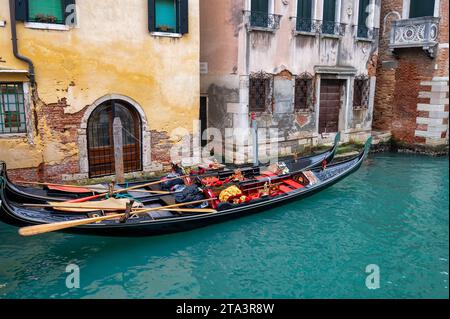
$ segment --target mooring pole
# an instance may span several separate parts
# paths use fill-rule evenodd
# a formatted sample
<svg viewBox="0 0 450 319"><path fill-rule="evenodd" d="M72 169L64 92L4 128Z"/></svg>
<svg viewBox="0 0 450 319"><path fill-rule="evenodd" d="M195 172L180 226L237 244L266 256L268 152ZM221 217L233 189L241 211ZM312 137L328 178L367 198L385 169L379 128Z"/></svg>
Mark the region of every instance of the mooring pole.
<svg viewBox="0 0 450 319"><path fill-rule="evenodd" d="M125 182L124 173L123 150L123 136L122 125L121 121L119 117L115 117L113 123L114 150L115 168L116 179L116 183L122 184Z"/></svg>
<svg viewBox="0 0 450 319"><path fill-rule="evenodd" d="M251 122L253 141L253 162L254 166L258 166L259 164L259 156L258 137L258 133L257 122L255 118L255 114L253 111L251 114Z"/></svg>

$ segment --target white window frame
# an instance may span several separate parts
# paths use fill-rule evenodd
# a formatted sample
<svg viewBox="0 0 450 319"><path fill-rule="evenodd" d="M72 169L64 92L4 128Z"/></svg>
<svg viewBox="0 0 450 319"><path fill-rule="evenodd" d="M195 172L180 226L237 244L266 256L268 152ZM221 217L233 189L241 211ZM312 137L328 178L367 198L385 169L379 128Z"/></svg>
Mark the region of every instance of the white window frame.
<svg viewBox="0 0 450 319"><path fill-rule="evenodd" d="M410 9L411 0L403 0L402 15L402 19L409 19ZM440 0L433 0L435 1L434 12L434 17L439 17L440 15L439 10L440 12ZM429 1L429 0L425 0L427 1Z"/></svg>

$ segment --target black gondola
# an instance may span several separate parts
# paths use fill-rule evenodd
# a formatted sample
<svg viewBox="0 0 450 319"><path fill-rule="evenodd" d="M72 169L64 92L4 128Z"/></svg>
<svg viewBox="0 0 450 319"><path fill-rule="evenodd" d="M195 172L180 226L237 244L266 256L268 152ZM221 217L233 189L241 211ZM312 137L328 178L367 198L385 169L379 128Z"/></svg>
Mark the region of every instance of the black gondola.
<svg viewBox="0 0 450 319"><path fill-rule="evenodd" d="M240 204L230 204L220 207L214 213L198 214L180 214L175 210L162 212L158 211L128 219L124 222L117 220L107 220L92 224L66 229L67 232L82 233L94 235L121 236L148 236L189 230L259 212L312 195L334 184L359 169L368 153L371 142L371 137L366 143L364 150L358 156L342 162L330 165L326 169L316 168L309 171L299 171L289 175L307 177L303 187L289 192L271 197L267 197ZM87 218L86 214L66 214L47 209L28 209L19 203L11 201L6 195L5 189L7 185L3 183L1 190L1 213L2 219L14 225L23 226L39 225ZM170 203L168 196L151 199L145 203L146 207L157 205L165 206ZM284 176L276 176L281 180ZM311 184L314 178L315 183Z"/></svg>
<svg viewBox="0 0 450 319"><path fill-rule="evenodd" d="M44 203L50 201L56 202L60 201L61 202L92 195L92 194L67 193L63 192L51 191L43 187L27 187L14 184L8 177L6 163L0 161L0 182L5 183L6 187L7 196L17 202L24 203ZM338 133L335 138L332 148L324 152L301 158L285 161L286 166L288 167L290 171L298 171L320 167L325 160L327 164L332 162L339 144L340 138L340 133ZM125 185L119 185L119 187L128 187L159 180L157 179L151 180L128 183ZM259 170L260 166L256 167L245 167L240 170L252 173ZM225 169L221 174L224 176L233 174L233 169ZM160 191L161 190L158 186L146 189ZM133 194L139 197L138 194ZM216 174L215 172L211 174Z"/></svg>

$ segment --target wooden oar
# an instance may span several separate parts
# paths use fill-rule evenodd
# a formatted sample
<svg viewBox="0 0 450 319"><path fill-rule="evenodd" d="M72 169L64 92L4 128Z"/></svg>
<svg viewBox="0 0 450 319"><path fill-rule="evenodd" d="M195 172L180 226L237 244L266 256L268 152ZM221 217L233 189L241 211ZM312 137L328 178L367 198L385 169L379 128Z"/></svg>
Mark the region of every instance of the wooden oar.
<svg viewBox="0 0 450 319"><path fill-rule="evenodd" d="M181 176L164 180L157 181L144 184L142 184L135 186L114 191L111 195L112 195L133 190L150 186L155 185L160 183L174 180L186 177L188 177L188 175L184 175L186 176ZM109 195L109 192L105 192L100 194L73 200L66 201L66 203L80 203L103 197L104 196Z"/></svg>
<svg viewBox="0 0 450 319"><path fill-rule="evenodd" d="M102 221L107 220L126 217L126 213L120 213L118 214L113 214L106 216L102 216L98 217L81 219L70 221L59 222L55 223L24 227L19 229L19 234L23 236L31 236L50 232L74 227L79 226L86 225ZM138 215L154 211L185 206L188 205L199 204L208 201L214 200L217 198L212 198L196 201L190 202L157 207L145 209L137 211L133 211L133 215L134 214Z"/></svg>
<svg viewBox="0 0 450 319"><path fill-rule="evenodd" d="M132 192L146 193L155 194L160 194L164 195L165 194L169 195L170 194L174 194L173 192L163 191L155 191L139 190L132 190Z"/></svg>

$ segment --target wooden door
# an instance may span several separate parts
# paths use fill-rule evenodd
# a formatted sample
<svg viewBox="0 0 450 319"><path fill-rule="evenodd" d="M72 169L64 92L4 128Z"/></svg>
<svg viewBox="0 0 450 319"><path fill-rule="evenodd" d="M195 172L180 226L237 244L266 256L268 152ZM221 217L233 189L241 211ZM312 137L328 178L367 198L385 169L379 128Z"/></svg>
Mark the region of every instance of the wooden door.
<svg viewBox="0 0 450 319"><path fill-rule="evenodd" d="M108 101L97 107L91 116L88 122L88 149L89 171L90 177L98 177L111 175L115 174L114 144L113 129L113 118L120 117L123 128L122 132L123 138L123 152L124 170L126 173L142 170L142 158L141 153L142 149L141 128L140 118L134 108L120 101Z"/></svg>
<svg viewBox="0 0 450 319"><path fill-rule="evenodd" d="M319 121L319 133L331 133L338 132L339 124L339 115L341 103L341 89L343 84L342 80L334 80L322 79L321 82L320 92Z"/></svg>

